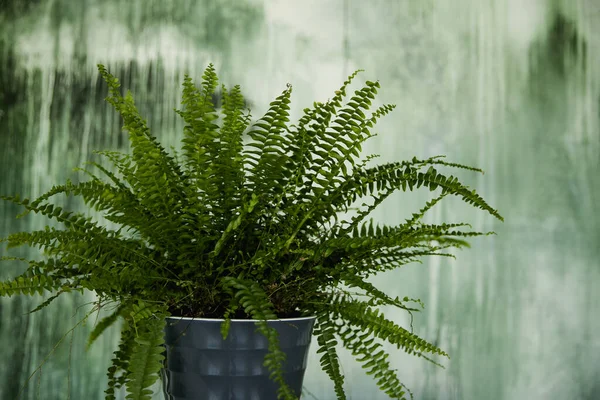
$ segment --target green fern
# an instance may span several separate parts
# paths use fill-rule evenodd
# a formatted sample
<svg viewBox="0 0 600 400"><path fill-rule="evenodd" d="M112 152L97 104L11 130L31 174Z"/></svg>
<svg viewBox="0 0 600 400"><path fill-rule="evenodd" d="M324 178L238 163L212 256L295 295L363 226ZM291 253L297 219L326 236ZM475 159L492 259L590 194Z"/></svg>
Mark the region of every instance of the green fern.
<svg viewBox="0 0 600 400"><path fill-rule="evenodd" d="M28 315L41 310L48 306L55 300L63 294L68 292L71 291L67 288L63 288L60 290L30 311L29 310Z"/></svg>
<svg viewBox="0 0 600 400"><path fill-rule="evenodd" d="M45 291L52 292L57 290L62 286L61 282L54 279L50 276L44 275L27 276L27 274L18 277L12 280L0 282L0 296L29 295L37 294L42 295Z"/></svg>
<svg viewBox="0 0 600 400"><path fill-rule="evenodd" d="M424 224L424 215L450 195L501 220L502 216L477 193L444 170L453 168L482 173L478 168L445 161L442 156L371 165L377 154L361 158L362 146L377 134L371 131L378 121L396 107L388 103L370 111L381 84L368 81L345 101L349 87L360 71L353 73L326 103L316 102L306 109L296 125L289 124L292 88L289 84L254 124L238 85L229 90L222 86L222 106L219 113L212 100L219 83L213 64L207 67L198 87L188 75L184 78L180 115L185 123L180 149L166 150L150 132L130 93L122 95L119 81L101 64L98 71L109 87L108 101L121 116L131 147L131 152L95 151L108 165L92 162L77 170L90 179L75 183L67 180L35 199L7 196L0 197L24 208L21 218L33 212L54 220L60 226L29 232L17 232L2 240L8 249L25 245L40 248L46 257L39 261L6 256L0 260L28 262L26 273L0 284L0 296L53 294L33 311L41 310L64 292L90 290L99 297L98 310L112 304L117 306L91 330L88 347L113 324L121 322L121 338L108 372L107 399L116 399L119 390L126 389L128 399L149 399L162 364L162 330L167 316L223 318L222 333L226 338L232 318L253 318L269 343L265 364L283 399L296 398L283 378L282 367L285 357L278 344L277 332L265 322L271 319L313 315L321 367L332 380L337 398L345 400L344 377L336 349L340 343L350 350L385 393L398 400L412 395L396 375L381 344L385 342L439 365L435 358L447 353L386 318L377 307L392 306L412 314L424 306L419 299L393 298L367 281L370 276L433 256L454 257L447 249L468 247L469 238L493 233L473 231L467 223ZM372 212L396 191L433 190L435 196L403 223L393 226L377 224L370 219ZM76 196L117 228L104 227L87 214L74 213L52 203L55 196ZM349 218L340 217L351 209L357 211Z"/></svg>
<svg viewBox="0 0 600 400"><path fill-rule="evenodd" d="M95 326L88 338L87 347L90 348L93 343L104 331L115 323L121 317L123 312L130 306L126 303L121 303L113 313L104 318L99 322Z"/></svg>
<svg viewBox="0 0 600 400"><path fill-rule="evenodd" d="M135 337L134 332L127 323L124 323L121 329L121 336L118 348L113 354L115 355L111 360L111 365L108 369L107 373L108 379L108 386L105 392L106 395L105 400L116 400L116 392L126 385L131 379L129 371L129 367L135 344Z"/></svg>
<svg viewBox="0 0 600 400"><path fill-rule="evenodd" d="M335 324L330 318L329 313L323 311L317 318L314 330L314 334L317 338L318 349L317 354L322 354L320 361L321 367L327 374L334 384L334 388L336 395L339 400L346 400L345 392L343 387L344 383L344 376L341 371L340 361L336 349L338 343L335 338L336 330Z"/></svg>
<svg viewBox="0 0 600 400"><path fill-rule="evenodd" d="M127 382L127 394L126 399L131 400L151 400L153 392L149 388L158 380L159 376L158 371L162 368L162 364L164 348L164 330L166 313L157 313L142 320L139 332L135 339L135 344L132 351L128 367L129 379Z"/></svg>

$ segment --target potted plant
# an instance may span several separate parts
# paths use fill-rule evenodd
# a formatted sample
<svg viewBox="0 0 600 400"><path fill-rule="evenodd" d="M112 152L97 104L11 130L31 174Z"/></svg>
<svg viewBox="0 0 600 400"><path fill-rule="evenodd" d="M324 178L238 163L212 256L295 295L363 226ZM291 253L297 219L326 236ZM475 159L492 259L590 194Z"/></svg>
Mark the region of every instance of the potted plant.
<svg viewBox="0 0 600 400"><path fill-rule="evenodd" d="M403 399L407 390L390 367L379 340L386 340L407 352L436 362L426 354L448 356L445 352L380 314L378 306L394 306L412 313L416 300L392 298L367 280L378 272L390 270L428 255L445 255L444 249L468 245L464 238L485 234L466 230L464 223L424 224L421 217L445 196L454 195L502 220L500 214L457 178L440 173L436 167L477 168L446 162L437 157L367 166L374 156L359 159L362 145L373 135L370 130L379 118L392 111L394 105L383 105L366 116L380 83L369 81L343 106L347 87L359 71L352 74L331 100L306 108L297 125L288 125L291 85L286 88L261 119L251 125L239 85L228 91L223 87L222 121L211 99L219 83L212 64L205 71L198 88L187 75L183 83L182 110L176 111L186 122L180 151L167 152L157 141L136 109L131 93L121 96L119 82L100 64L98 69L110 88L107 100L121 114L131 145L131 154L108 151L97 152L112 163L113 169L91 162L103 175L84 170L92 179L77 183L67 181L32 201L15 196L1 197L25 207L25 214L33 212L56 220L65 227L15 233L4 239L8 247L27 245L44 249L44 260L29 260L26 272L10 281L0 283L0 296L49 292L54 294L37 308L43 308L60 295L73 291L92 291L98 298L96 309L114 309L94 327L89 339L90 344L110 325L122 321L120 343L108 372L107 399L114 399L117 388L126 387L127 399L148 399L162 369L168 398L228 399L233 398L288 399L299 398L311 333L316 337L321 366L333 382L338 399L346 398L336 347L341 340L389 397ZM396 226L379 225L368 219L370 213L396 190L412 190L423 187L440 193L403 223ZM49 201L58 194L78 196L113 225L100 223L89 215L68 212Z"/></svg>

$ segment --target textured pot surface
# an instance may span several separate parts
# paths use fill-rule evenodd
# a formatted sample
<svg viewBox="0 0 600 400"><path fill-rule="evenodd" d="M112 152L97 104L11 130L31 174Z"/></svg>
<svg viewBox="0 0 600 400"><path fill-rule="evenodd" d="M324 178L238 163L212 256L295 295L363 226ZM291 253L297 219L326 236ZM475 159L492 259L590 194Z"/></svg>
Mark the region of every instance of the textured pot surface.
<svg viewBox="0 0 600 400"><path fill-rule="evenodd" d="M276 400L278 386L270 380L268 370L263 366L264 358L268 351L267 339L257 331L255 320L232 320L227 340L223 340L220 330L222 319L197 319L172 317L167 319L165 331L166 357L166 367L163 372L165 398L169 400ZM278 331L281 348L287 357L284 367L284 377L290 387L300 397L315 317L268 320L269 325Z"/></svg>

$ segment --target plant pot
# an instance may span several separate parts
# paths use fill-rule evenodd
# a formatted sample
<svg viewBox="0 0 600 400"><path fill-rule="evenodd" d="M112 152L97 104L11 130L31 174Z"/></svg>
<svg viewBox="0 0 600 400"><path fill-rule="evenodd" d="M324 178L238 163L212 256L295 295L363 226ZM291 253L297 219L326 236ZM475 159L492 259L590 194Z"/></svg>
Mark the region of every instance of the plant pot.
<svg viewBox="0 0 600 400"><path fill-rule="evenodd" d="M231 320L230 331L225 341L220 331L222 319L200 319L168 317L165 331L166 361L162 374L165 399L173 400L276 400L278 387L269 377L270 373L263 365L264 358L268 351L268 343L265 337L256 330L255 320ZM286 361L283 368L284 378L292 390L300 397L315 317L304 317L267 321L268 325L277 330L282 351L286 354Z"/></svg>

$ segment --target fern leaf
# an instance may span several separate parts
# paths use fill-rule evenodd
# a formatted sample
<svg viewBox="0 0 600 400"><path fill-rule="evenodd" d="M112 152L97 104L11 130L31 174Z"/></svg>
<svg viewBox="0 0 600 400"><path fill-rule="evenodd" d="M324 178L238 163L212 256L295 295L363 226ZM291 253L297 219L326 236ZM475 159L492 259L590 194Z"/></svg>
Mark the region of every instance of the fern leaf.
<svg viewBox="0 0 600 400"><path fill-rule="evenodd" d="M158 380L160 371L164 357L164 331L163 333L165 322L164 315L158 315L154 318L150 318L144 319L140 327L143 331L135 340L128 368L127 394L126 399L131 400L152 400L152 392L149 388Z"/></svg>
<svg viewBox="0 0 600 400"><path fill-rule="evenodd" d="M37 306L33 309L28 312L27 314L31 314L39 311L50 305L57 298L64 293L71 291L67 289L62 289Z"/></svg>
<svg viewBox="0 0 600 400"><path fill-rule="evenodd" d="M367 370L367 375L372 375L376 381L378 387L392 399L406 400L405 396L406 392L405 385L400 381L395 372L390 368L389 355L382 347L380 343L375 343L371 340L367 341L363 340L360 329L349 329L341 332L340 336L345 347L349 349L359 362L363 364L362 367Z"/></svg>
<svg viewBox="0 0 600 400"><path fill-rule="evenodd" d="M219 159L215 160L215 164L219 166L217 173L220 178L218 182L219 191L221 195L220 201L222 204L233 203L238 203L246 196L243 151L244 145L242 138L244 132L250 121L248 116L242 116L242 108L244 104L244 100L239 85L234 87L229 93L223 84L222 91L223 98L222 111L224 116L221 128L220 142L221 148L219 154ZM231 207L227 207L225 211L224 219L229 221L232 217Z"/></svg>
<svg viewBox="0 0 600 400"><path fill-rule="evenodd" d="M289 178L289 169L282 167L287 164L289 158L286 153L290 140L283 132L286 128L286 124L289 120L290 98L292 89L289 84L287 89L270 104L270 108L258 122L254 124L248 134L253 141L248 146L255 147L259 150L254 152L243 152L246 161L249 165L248 190L259 193L271 193L273 189L285 185Z"/></svg>
<svg viewBox="0 0 600 400"><path fill-rule="evenodd" d="M113 352L114 356L111 360L111 366L107 369L108 382L108 386L105 392L106 396L105 400L116 400L116 391L122 388L127 381L129 374L128 368L135 343L135 336L133 331L125 321L121 329L121 337L117 351Z"/></svg>
<svg viewBox="0 0 600 400"><path fill-rule="evenodd" d="M90 218L80 213L76 214L66 211L59 207L52 204L38 204L37 201L31 202L27 199L21 199L17 196L0 196L0 199L6 200L22 206L26 209L26 212L32 212L43 215L49 218L54 219L64 224L69 228L83 232L87 231L94 232L104 232L107 230L100 226ZM64 186L58 186L53 188L60 192L64 192L65 188Z"/></svg>
<svg viewBox="0 0 600 400"><path fill-rule="evenodd" d="M212 63L205 69L201 86L203 90L197 89L189 75L185 77L183 85L182 104L185 110L177 110L187 124L184 129L182 152L184 163L195 185L200 191L207 209L220 207L216 200L221 196L218 190L221 178L215 169L216 165L213 161L221 157L221 144L219 138L218 126L214 122L218 117L215 112L215 108L211 98L219 82Z"/></svg>
<svg viewBox="0 0 600 400"><path fill-rule="evenodd" d="M181 183L182 175L179 167L174 160L150 132L146 122L140 115L130 92L124 98L120 93L120 85L117 79L109 73L104 66L98 65L100 73L109 86L110 96L106 99L122 116L124 123L124 128L127 130L132 148L132 158L136 165L135 172L138 178L134 184L133 189L142 204L149 209L160 215L172 215L172 210L184 201L186 197L181 189L186 186Z"/></svg>
<svg viewBox="0 0 600 400"><path fill-rule="evenodd" d="M411 308L407 307L399 298L392 298L384 292L374 286L374 285L351 273L341 274L341 278L347 286L359 288L365 291L370 299L367 303L371 306L390 305L403 309L409 312L419 311L419 309ZM422 305L419 299L413 301L416 301Z"/></svg>
<svg viewBox="0 0 600 400"><path fill-rule="evenodd" d="M9 297L20 294L26 295L43 294L44 291L52 292L58 289L62 284L61 282L56 280L51 277L43 275L37 276L26 276L22 275L10 281L0 282L0 296L7 296Z"/></svg>
<svg viewBox="0 0 600 400"><path fill-rule="evenodd" d="M408 354L414 354L432 361L428 358L424 356L424 352L449 357L447 353L387 319L377 310L373 310L368 304L356 300L352 300L341 297L332 303L330 309L337 315L345 320L348 326L354 326L361 329L359 330L366 334L370 334L378 338L394 344L399 348L403 348Z"/></svg>
<svg viewBox="0 0 600 400"><path fill-rule="evenodd" d="M115 323L122 314L125 309L129 307L129 303L121 303L113 313L105 317L100 321L96 325L90 334L86 346L88 350L93 343L104 331Z"/></svg>
<svg viewBox="0 0 600 400"><path fill-rule="evenodd" d="M317 318L313 334L317 339L318 349L316 354L321 354L320 363L323 370L330 378L334 384L334 389L338 400L346 400L346 395L343 387L344 381L344 376L341 371L340 361L336 350L337 342L335 339L335 328L334 324L327 313L321 313Z"/></svg>

